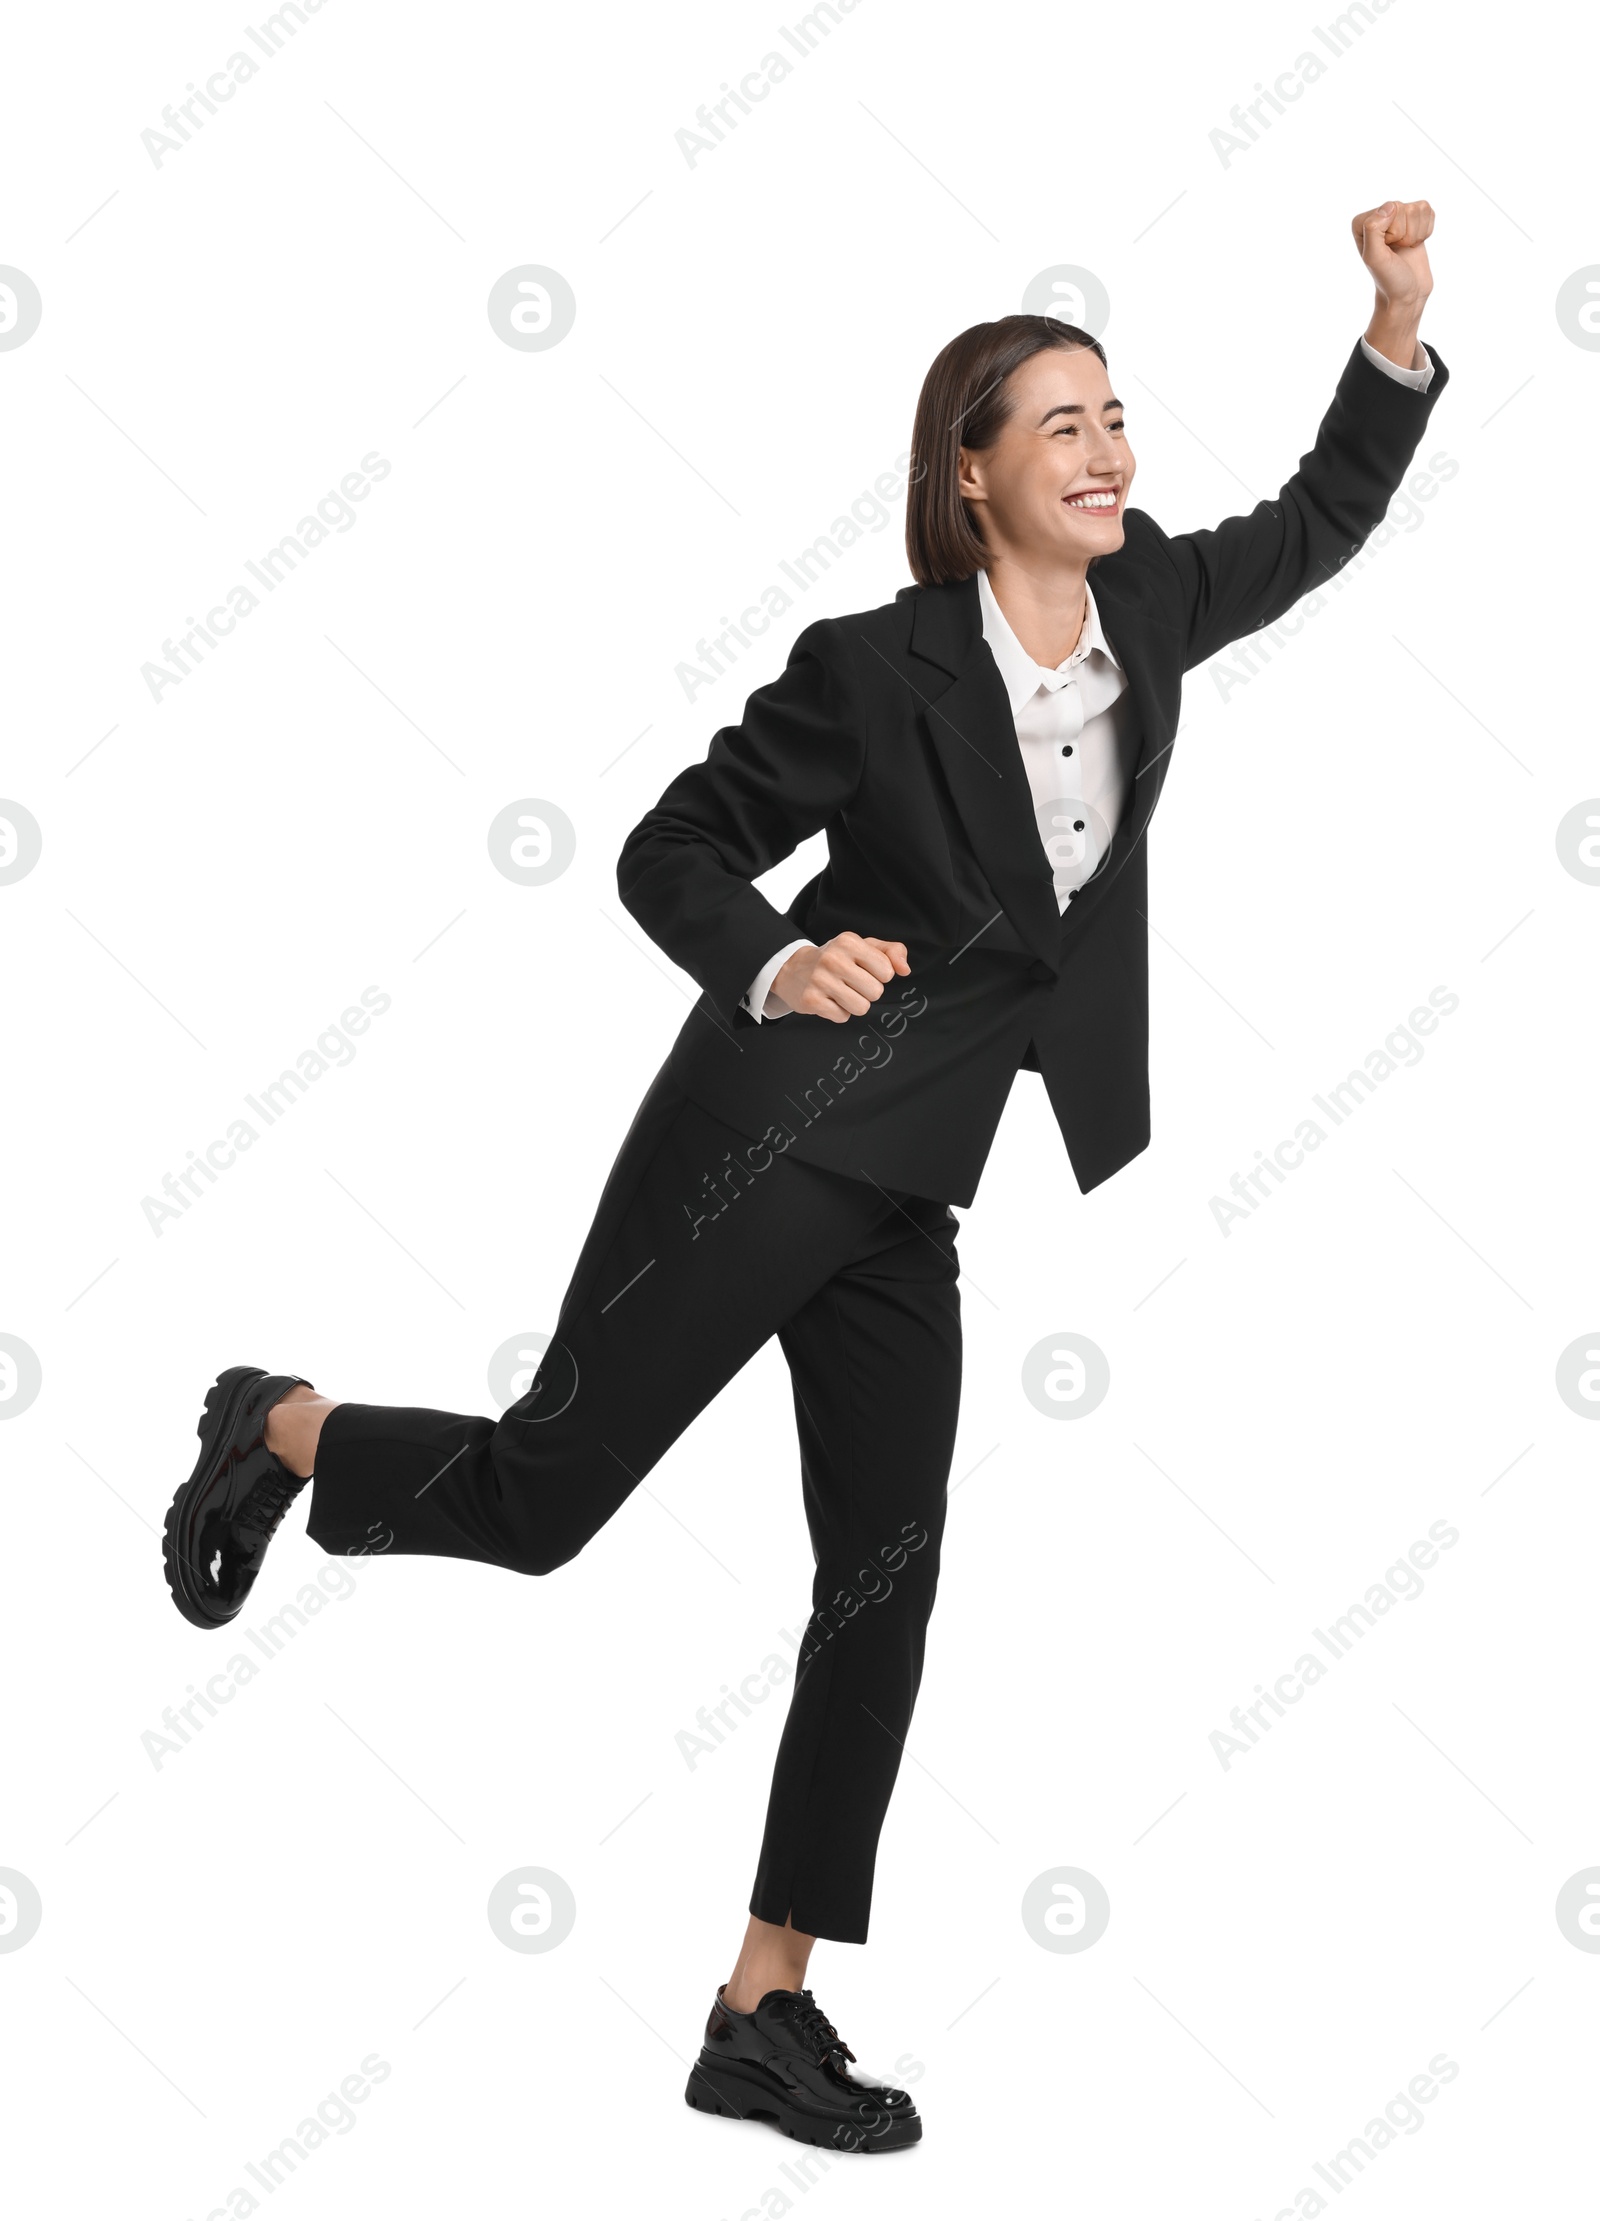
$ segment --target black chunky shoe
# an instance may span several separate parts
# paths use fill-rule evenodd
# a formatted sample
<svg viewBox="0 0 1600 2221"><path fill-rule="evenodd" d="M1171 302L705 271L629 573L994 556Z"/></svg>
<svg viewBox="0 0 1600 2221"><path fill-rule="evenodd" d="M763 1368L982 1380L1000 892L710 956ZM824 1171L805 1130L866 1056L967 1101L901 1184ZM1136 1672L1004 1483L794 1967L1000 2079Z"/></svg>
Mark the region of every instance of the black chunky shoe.
<svg viewBox="0 0 1600 2221"><path fill-rule="evenodd" d="M265 1447L266 1414L295 1385L313 1386L296 1376L275 1376L249 1366L225 1370L207 1393L197 1429L202 1448L193 1473L174 1498L165 1521L164 1560L167 1582L178 1610L194 1625L211 1630L228 1624L240 1611L290 1501L306 1484Z"/></svg>
<svg viewBox="0 0 1600 2221"><path fill-rule="evenodd" d="M923 2124L907 2092L848 2073L846 2062L855 2060L808 1990L769 1990L750 2013L727 2006L720 1986L706 2028L705 2042L687 2083L686 2102L698 2110L770 2122L791 2138L845 2153L900 2149L920 2141Z"/></svg>

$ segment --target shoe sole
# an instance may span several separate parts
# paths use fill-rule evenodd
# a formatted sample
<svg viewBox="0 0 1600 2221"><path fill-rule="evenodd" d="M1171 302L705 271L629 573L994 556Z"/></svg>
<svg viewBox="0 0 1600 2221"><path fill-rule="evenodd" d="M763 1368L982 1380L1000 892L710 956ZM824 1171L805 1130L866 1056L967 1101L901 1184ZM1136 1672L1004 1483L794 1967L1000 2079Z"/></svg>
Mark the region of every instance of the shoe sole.
<svg viewBox="0 0 1600 2221"><path fill-rule="evenodd" d="M231 1624L238 1612L220 1614L206 1605L196 1569L181 1551L178 1538L188 1508L216 1470L218 1460L235 1431L248 1390L266 1376L261 1368L233 1367L222 1372L207 1393L197 1429L202 1448L189 1480L178 1490L165 1518L163 1541L164 1574L175 1605L188 1622L203 1629L212 1630Z"/></svg>
<svg viewBox="0 0 1600 2221"><path fill-rule="evenodd" d="M878 2152L912 2147L922 2139L921 2116L889 2121L881 2132L804 2109L777 2088L759 2069L720 2062L708 2066L703 2059L692 2068L685 2093L686 2104L697 2110L744 2119L768 2121L791 2139L839 2152Z"/></svg>

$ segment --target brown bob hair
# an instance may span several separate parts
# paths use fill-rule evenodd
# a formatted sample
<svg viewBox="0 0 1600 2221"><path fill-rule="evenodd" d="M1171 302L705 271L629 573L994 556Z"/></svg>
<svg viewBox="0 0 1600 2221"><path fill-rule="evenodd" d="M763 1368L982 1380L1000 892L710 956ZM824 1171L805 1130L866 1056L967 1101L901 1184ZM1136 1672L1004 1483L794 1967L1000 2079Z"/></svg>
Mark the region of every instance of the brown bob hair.
<svg viewBox="0 0 1600 2221"><path fill-rule="evenodd" d="M990 446L1009 418L1012 404L1005 387L1012 372L1038 352L1091 350L1105 365L1105 351L1091 334L1052 317L1020 313L970 327L944 346L925 376L915 412L907 498L906 543L909 568L921 586L957 583L988 567L989 555L971 505L959 495L958 453L962 446L980 450Z"/></svg>

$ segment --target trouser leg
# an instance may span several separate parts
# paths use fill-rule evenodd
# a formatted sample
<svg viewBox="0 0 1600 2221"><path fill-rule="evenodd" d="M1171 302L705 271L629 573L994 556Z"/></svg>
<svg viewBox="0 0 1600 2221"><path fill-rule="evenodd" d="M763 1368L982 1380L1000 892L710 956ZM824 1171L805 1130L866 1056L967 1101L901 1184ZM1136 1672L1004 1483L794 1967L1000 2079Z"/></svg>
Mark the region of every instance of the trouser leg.
<svg viewBox="0 0 1600 2221"><path fill-rule="evenodd" d="M941 1206L907 1196L901 1209L868 1233L857 1251L779 1331L793 1379L806 1511L816 1560L813 1601L773 1780L766 1827L750 1909L758 1918L838 1940L865 1942L877 1847L921 1677L926 1626L934 1600L960 1391L961 1343L954 1218Z"/></svg>
<svg viewBox="0 0 1600 2221"><path fill-rule="evenodd" d="M326 1551L450 1555L537 1575L565 1563L607 1521L691 1421L776 1330L811 1299L874 1224L895 1213L884 1192L751 1144L682 1096L662 1070L642 1103L613 1167L561 1307L554 1336L530 1391L497 1420L424 1408L341 1402L323 1422L307 1530ZM753 1461L759 1480L774 1446L763 1441Z"/></svg>

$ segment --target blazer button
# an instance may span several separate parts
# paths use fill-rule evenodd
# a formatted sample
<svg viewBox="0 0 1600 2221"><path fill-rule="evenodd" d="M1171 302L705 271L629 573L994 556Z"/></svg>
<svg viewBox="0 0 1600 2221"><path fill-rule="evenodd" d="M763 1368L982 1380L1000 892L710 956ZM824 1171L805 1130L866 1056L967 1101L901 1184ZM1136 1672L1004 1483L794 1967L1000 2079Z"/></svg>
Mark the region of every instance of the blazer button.
<svg viewBox="0 0 1600 2221"><path fill-rule="evenodd" d="M1042 983L1049 982L1056 976L1052 967L1043 960L1037 960L1030 969L1030 976L1034 981Z"/></svg>

